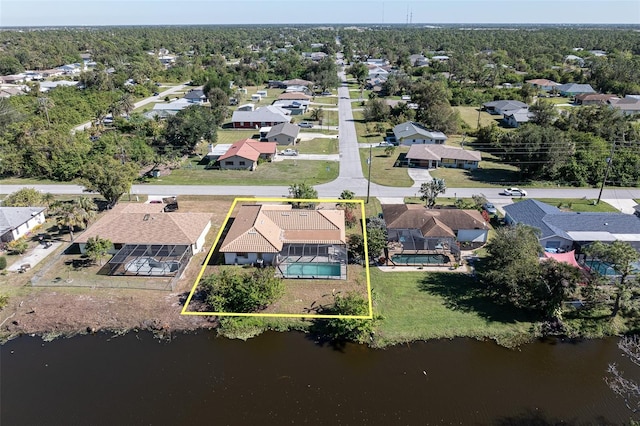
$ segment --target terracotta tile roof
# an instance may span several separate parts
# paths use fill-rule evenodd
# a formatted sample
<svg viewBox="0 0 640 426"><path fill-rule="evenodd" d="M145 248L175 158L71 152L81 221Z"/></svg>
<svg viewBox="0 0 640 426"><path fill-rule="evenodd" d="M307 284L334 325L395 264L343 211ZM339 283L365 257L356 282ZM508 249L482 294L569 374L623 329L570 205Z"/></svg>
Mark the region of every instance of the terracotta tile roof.
<svg viewBox="0 0 640 426"><path fill-rule="evenodd" d="M211 213L165 213L151 208L162 208L160 204L147 204L149 211L145 212L142 204L127 204L118 209L118 205L108 212L78 237L74 242L85 243L89 238L97 236L107 239L116 244L194 244L211 221Z"/></svg>
<svg viewBox="0 0 640 426"><path fill-rule="evenodd" d="M275 154L277 151L277 143L273 142L262 142L252 139L245 139L233 143L226 153L220 156L219 160L223 160L234 156L238 156L244 158L254 161L258 159L261 154Z"/></svg>
<svg viewBox="0 0 640 426"><path fill-rule="evenodd" d="M532 79L530 80L526 80L526 83L533 84L531 85L546 86L556 86L560 85L560 84L551 80L545 79Z"/></svg>
<svg viewBox="0 0 640 426"><path fill-rule="evenodd" d="M345 244L344 212L340 210L304 210L292 209L292 205L279 205L260 204L241 206L220 248L220 252L279 252L285 243Z"/></svg>

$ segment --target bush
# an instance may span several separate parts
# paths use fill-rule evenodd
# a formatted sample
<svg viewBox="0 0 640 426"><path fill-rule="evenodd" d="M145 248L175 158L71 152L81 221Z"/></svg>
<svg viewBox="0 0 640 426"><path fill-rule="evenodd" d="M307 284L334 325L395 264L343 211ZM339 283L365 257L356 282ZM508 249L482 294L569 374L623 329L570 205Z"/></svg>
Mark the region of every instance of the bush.
<svg viewBox="0 0 640 426"><path fill-rule="evenodd" d="M7 262L6 257L2 256L0 256L0 270L4 270L7 266Z"/></svg>
<svg viewBox="0 0 640 426"><path fill-rule="evenodd" d="M21 239L11 241L7 245L7 249L10 254L21 254L25 253L28 247L28 243L27 242L24 238L19 238Z"/></svg>

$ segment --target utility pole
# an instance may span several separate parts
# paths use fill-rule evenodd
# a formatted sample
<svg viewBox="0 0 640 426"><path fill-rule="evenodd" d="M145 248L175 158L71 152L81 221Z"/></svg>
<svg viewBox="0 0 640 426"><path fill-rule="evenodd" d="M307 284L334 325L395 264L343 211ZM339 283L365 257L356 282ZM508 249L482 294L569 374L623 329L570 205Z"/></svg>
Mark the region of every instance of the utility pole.
<svg viewBox="0 0 640 426"><path fill-rule="evenodd" d="M370 144L370 148L369 157L367 161L368 165L368 177L367 192L366 203L368 204L370 196L370 192L371 174L372 151L372 147Z"/></svg>
<svg viewBox="0 0 640 426"><path fill-rule="evenodd" d="M596 203L596 206L600 202L603 190L612 164L615 147L615 141L613 141L611 150L610 155L611 156L607 158L607 167L606 167L604 176Z"/></svg>

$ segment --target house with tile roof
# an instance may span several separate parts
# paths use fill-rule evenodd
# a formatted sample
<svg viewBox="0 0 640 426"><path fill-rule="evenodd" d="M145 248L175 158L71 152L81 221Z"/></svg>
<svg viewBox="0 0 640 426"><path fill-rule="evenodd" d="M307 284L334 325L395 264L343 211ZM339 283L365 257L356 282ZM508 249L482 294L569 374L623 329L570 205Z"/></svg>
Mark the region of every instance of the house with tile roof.
<svg viewBox="0 0 640 426"><path fill-rule="evenodd" d="M397 143L401 145L428 144L444 144L448 138L443 132L429 130L420 124L415 122L408 121L397 125L392 129Z"/></svg>
<svg viewBox="0 0 640 426"><path fill-rule="evenodd" d="M288 123L282 123L275 126L271 127L269 131L266 135L266 140L269 142L274 142L280 145L286 145L295 144L297 138L300 130L299 126Z"/></svg>
<svg viewBox="0 0 640 426"><path fill-rule="evenodd" d="M467 150L461 148L443 145L431 145L424 144L422 145L412 145L405 158L409 167L435 168L440 167L460 168L472 170L477 169L481 160L481 154L479 151Z"/></svg>
<svg viewBox="0 0 640 426"><path fill-rule="evenodd" d="M267 126L273 126L282 123L291 121L291 111L271 105L248 111L244 110L237 110L233 112L232 119L233 128L258 129Z"/></svg>
<svg viewBox="0 0 640 426"><path fill-rule="evenodd" d="M287 92L280 94L277 99L278 100L288 100L309 101L313 99L313 97L304 93L300 92Z"/></svg>
<svg viewBox="0 0 640 426"><path fill-rule="evenodd" d="M109 275L156 276L179 276L186 266L192 255L202 250L206 236L211 226L211 213L195 213L165 212L163 204L146 203L142 204L131 203L116 205L75 239L74 243L78 245L81 253L85 253L88 239L98 237L111 241L113 245L109 253L115 254L106 265Z"/></svg>
<svg viewBox="0 0 640 426"><path fill-rule="evenodd" d="M575 104L584 106L589 105L601 105L608 104L610 100L619 99L616 95L610 94L587 93L583 93L575 96Z"/></svg>
<svg viewBox="0 0 640 426"><path fill-rule="evenodd" d="M272 265L286 278L321 278L339 278L346 279L346 270L347 258L344 211L336 209L295 209L289 204L248 204L237 207L233 221L218 251L224 255L225 263L229 265L237 264ZM314 268L314 264L330 265L327 270L335 272L325 273ZM302 272L306 269L319 272L309 274Z"/></svg>
<svg viewBox="0 0 640 426"><path fill-rule="evenodd" d="M0 242L8 242L19 239L29 234L35 228L45 223L45 208L41 207L0 207Z"/></svg>
<svg viewBox="0 0 640 426"><path fill-rule="evenodd" d="M627 242L640 251L640 218L634 215L619 213L564 212L554 206L532 199L528 199L505 206L505 223L512 225L520 223L537 228L540 232L539 240L542 246L551 249L578 250L582 247L596 241L611 242L618 240Z"/></svg>
<svg viewBox="0 0 640 426"><path fill-rule="evenodd" d="M554 81L546 79L532 79L530 80L526 80L525 82L532 85L534 88L545 91L551 91L555 88L561 84Z"/></svg>
<svg viewBox="0 0 640 426"><path fill-rule="evenodd" d="M277 154L277 142L262 142L252 139L245 139L233 143L225 153L218 158L218 162L221 170L256 170L259 158L270 162Z"/></svg>
<svg viewBox="0 0 640 426"><path fill-rule="evenodd" d="M435 253L450 254L459 259L459 248L458 243L465 243L481 245L487 242L489 226L478 210L454 209L427 209L423 204L386 204L381 206L383 216L387 229L389 245L391 254L428 254Z"/></svg>

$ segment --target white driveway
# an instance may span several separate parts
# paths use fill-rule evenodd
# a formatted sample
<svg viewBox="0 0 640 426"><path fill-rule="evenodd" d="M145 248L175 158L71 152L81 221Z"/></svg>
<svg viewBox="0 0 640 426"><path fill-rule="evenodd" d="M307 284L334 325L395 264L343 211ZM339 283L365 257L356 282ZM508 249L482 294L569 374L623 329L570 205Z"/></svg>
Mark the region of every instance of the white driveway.
<svg viewBox="0 0 640 426"><path fill-rule="evenodd" d="M312 160L333 161L339 161L340 159L339 154L323 155L325 154L299 154L296 156L277 155L272 161L296 160Z"/></svg>
<svg viewBox="0 0 640 426"><path fill-rule="evenodd" d="M601 201L605 202L611 205L623 213L630 214L634 214L635 211L634 206L638 204L632 199L602 199Z"/></svg>
<svg viewBox="0 0 640 426"><path fill-rule="evenodd" d="M408 168L408 174L411 179L415 181L411 188L418 188L424 183L431 181L432 179L428 169L420 168Z"/></svg>
<svg viewBox="0 0 640 426"><path fill-rule="evenodd" d="M298 138L302 141L307 141L312 140L317 138L321 138L338 139L339 135L327 135L322 133L308 132L302 132L298 134Z"/></svg>

